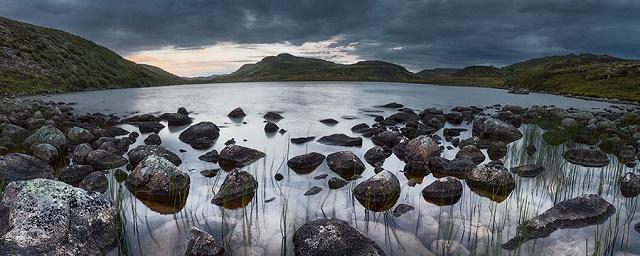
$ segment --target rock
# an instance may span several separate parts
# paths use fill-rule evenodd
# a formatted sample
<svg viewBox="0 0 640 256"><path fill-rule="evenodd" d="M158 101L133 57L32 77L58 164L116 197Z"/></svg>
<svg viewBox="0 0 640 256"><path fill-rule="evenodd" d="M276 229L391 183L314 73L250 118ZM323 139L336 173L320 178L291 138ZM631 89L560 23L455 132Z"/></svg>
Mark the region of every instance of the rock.
<svg viewBox="0 0 640 256"><path fill-rule="evenodd" d="M0 125L0 137L3 137L8 138L12 141L16 143L21 142L30 135L28 130L25 129L19 126L13 124L3 123L1 124Z"/></svg>
<svg viewBox="0 0 640 256"><path fill-rule="evenodd" d="M297 229L294 234L292 239L294 244L294 253L298 256L322 256L337 255L364 256L382 256L386 255L384 251L369 238L363 235L354 228L349 225L348 222L336 219L318 219L304 224Z"/></svg>
<svg viewBox="0 0 640 256"><path fill-rule="evenodd" d="M91 173L87 176L79 183L79 187L87 191L92 192L105 193L109 187L109 183L107 178L103 172L101 171L96 171Z"/></svg>
<svg viewBox="0 0 640 256"><path fill-rule="evenodd" d="M464 117L462 113L458 112L449 112L444 115L446 121L452 124L456 124L457 125L462 124Z"/></svg>
<svg viewBox="0 0 640 256"><path fill-rule="evenodd" d="M462 158L466 157L473 160L472 161L476 164L480 164L485 160L485 156L481 150L472 145L468 145L470 146L466 146L459 150L457 154L456 153L456 158Z"/></svg>
<svg viewBox="0 0 640 256"><path fill-rule="evenodd" d="M285 118L280 114L279 113L270 111L271 112L267 112L263 117L265 119L277 122L278 121Z"/></svg>
<svg viewBox="0 0 640 256"><path fill-rule="evenodd" d="M404 123L412 121L416 121L420 120L420 117L416 114L412 112L401 111L403 112L398 112L393 114L386 119L391 120L392 120L396 123Z"/></svg>
<svg viewBox="0 0 640 256"><path fill-rule="evenodd" d="M123 166L129 163L127 159L117 154L104 150L99 149L90 152L87 156L86 161L87 164L92 166L95 170L106 170L115 168Z"/></svg>
<svg viewBox="0 0 640 256"><path fill-rule="evenodd" d="M128 137L132 142L133 140L133 142L137 140L137 139L140 135L140 134L136 132L132 132L130 133L129 133Z"/></svg>
<svg viewBox="0 0 640 256"><path fill-rule="evenodd" d="M142 133L156 133L165 128L166 127L162 124L158 122L154 122L150 121L151 122L141 122L131 123L136 126L137 126L141 134Z"/></svg>
<svg viewBox="0 0 640 256"><path fill-rule="evenodd" d="M363 173L365 169L364 163L353 153L349 151L341 151L330 154L326 157L327 165L329 166L330 170L337 174L342 178L346 180L351 180L354 175L359 175Z"/></svg>
<svg viewBox="0 0 640 256"><path fill-rule="evenodd" d="M620 162L628 166L633 167L636 165L636 154L634 148L631 146L622 146L618 152L616 154Z"/></svg>
<svg viewBox="0 0 640 256"><path fill-rule="evenodd" d="M434 176L435 177L440 177L451 176L459 178L464 179L471 170L477 166L470 158L458 158L451 160L446 159L441 157L434 157L428 160L428 165Z"/></svg>
<svg viewBox="0 0 640 256"><path fill-rule="evenodd" d="M200 172L201 175L205 177L210 178L217 176L218 173L220 169L205 169Z"/></svg>
<svg viewBox="0 0 640 256"><path fill-rule="evenodd" d="M53 170L50 165L36 157L18 153L11 153L4 156L0 156L0 187L4 187L11 182L15 181L30 180L40 178L49 179L53 179Z"/></svg>
<svg viewBox="0 0 640 256"><path fill-rule="evenodd" d="M478 190L494 192L495 194L504 195L508 195L515 187L515 181L509 171L501 163L491 162L472 169L467 175L465 180L466 180L467 185Z"/></svg>
<svg viewBox="0 0 640 256"><path fill-rule="evenodd" d="M377 107L388 108L402 108L405 106L399 103L393 102L392 103L388 103L384 105L377 106Z"/></svg>
<svg viewBox="0 0 640 256"><path fill-rule="evenodd" d="M68 130L67 135L68 142L72 145L76 145L84 143L92 143L96 139L92 133L88 130L80 127L73 127Z"/></svg>
<svg viewBox="0 0 640 256"><path fill-rule="evenodd" d="M320 120L320 122L326 125L332 126L337 124L340 122L336 120L331 118L327 118L329 119L324 119Z"/></svg>
<svg viewBox="0 0 640 256"><path fill-rule="evenodd" d="M3 240L0 254L17 255L49 255L53 253L57 255L103 255L116 245L119 233L118 213L109 197L103 194L91 193L58 181L43 179L14 182L9 184L6 188L0 206L0 236Z"/></svg>
<svg viewBox="0 0 640 256"><path fill-rule="evenodd" d="M219 206L232 205L235 201L239 200L243 200L243 198L253 198L255 192L258 187L258 183L255 179L250 173L241 170L235 169L228 174L219 190L214 196L212 203Z"/></svg>
<svg viewBox="0 0 640 256"><path fill-rule="evenodd" d="M165 113L160 116L160 119L165 120L167 121L169 126L178 126L191 124L193 122L189 116L185 114L177 113Z"/></svg>
<svg viewBox="0 0 640 256"><path fill-rule="evenodd" d="M515 167L514 167L510 169L512 173L515 173L522 177L530 177L532 178L537 176L537 175L545 170L543 166L536 164L528 164L530 165L526 165Z"/></svg>
<svg viewBox="0 0 640 256"><path fill-rule="evenodd" d="M232 138L228 140L224 143L225 145L226 146L232 145L236 144L236 142L234 138Z"/></svg>
<svg viewBox="0 0 640 256"><path fill-rule="evenodd" d="M195 143L199 144L203 142L197 139L208 138L204 139L213 143L213 141L217 140L219 136L219 129L214 123L210 122L201 122L188 128L179 135L179 139L183 142L191 145Z"/></svg>
<svg viewBox="0 0 640 256"><path fill-rule="evenodd" d="M366 208L373 211L384 211L390 209L396 202L399 198L400 194L400 185L396 176L388 171L383 171L362 182L355 187L353 191L354 197Z"/></svg>
<svg viewBox="0 0 640 256"><path fill-rule="evenodd" d="M151 134L144 139L144 143L147 145L159 145L163 142L162 141L159 135L154 133L155 134Z"/></svg>
<svg viewBox="0 0 640 256"><path fill-rule="evenodd" d="M53 146L49 144L43 143L44 144L39 144L33 147L32 154L36 157L48 163L51 163L59 159L59 154L57 149Z"/></svg>
<svg viewBox="0 0 640 256"><path fill-rule="evenodd" d="M405 204L400 204L392 211L392 215L395 217L399 217L415 209L413 206Z"/></svg>
<svg viewBox="0 0 640 256"><path fill-rule="evenodd" d="M182 107L180 107L179 109L178 107L177 113L185 115L188 115L189 113L186 108Z"/></svg>
<svg viewBox="0 0 640 256"><path fill-rule="evenodd" d="M291 139L291 143L296 144L303 144L315 140L315 137L302 137L298 138L293 138Z"/></svg>
<svg viewBox="0 0 640 256"><path fill-rule="evenodd" d="M22 145L26 148L30 148L36 145L45 143L53 146L60 150L65 148L67 144L67 140L63 132L62 132L53 126L47 125L40 128L33 134L25 139Z"/></svg>
<svg viewBox="0 0 640 256"><path fill-rule="evenodd" d="M433 253L438 256L447 256L451 255L462 256L470 256L471 254L459 241L451 240L435 240L431 245L429 249Z"/></svg>
<svg viewBox="0 0 640 256"><path fill-rule="evenodd" d="M185 256L224 256L225 250L222 243L216 241L214 237L210 234L204 231L194 227L192 227L190 231L191 236L186 245Z"/></svg>
<svg viewBox="0 0 640 256"><path fill-rule="evenodd" d="M313 187L309 189L309 190L304 193L304 196L309 196L317 194L321 192L322 190L322 188L317 186L313 186Z"/></svg>
<svg viewBox="0 0 640 256"><path fill-rule="evenodd" d="M400 132L387 130L377 134L372 137L371 139L374 144L380 146L385 146L391 148L395 146L403 140L403 136Z"/></svg>
<svg viewBox="0 0 640 256"><path fill-rule="evenodd" d="M328 185L330 189L338 189L343 187L349 184L349 182L342 179L335 177L333 177L328 180Z"/></svg>
<svg viewBox="0 0 640 256"><path fill-rule="evenodd" d="M296 156L288 160L287 164L289 168L290 168L299 174L306 174L310 173L316 169L319 165L323 163L325 159L325 155L315 152L305 154Z"/></svg>
<svg viewBox="0 0 640 256"><path fill-rule="evenodd" d="M586 149L570 149L563 154L564 159L573 164L579 165L587 167L604 167L609 164L609 160L607 155L603 152L598 150Z"/></svg>
<svg viewBox="0 0 640 256"><path fill-rule="evenodd" d="M621 192L624 197L634 197L639 195L640 193L640 177L635 174L632 172L627 172L622 178L621 176L619 183Z"/></svg>
<svg viewBox="0 0 640 256"><path fill-rule="evenodd" d="M190 178L188 174L180 170L171 162L160 156L154 155L150 155L137 165L133 171L127 177L125 184L128 190L137 197L147 200L163 203L172 204L174 200L166 200L169 198L182 198L186 199L190 185Z"/></svg>
<svg viewBox="0 0 640 256"><path fill-rule="evenodd" d="M118 183L122 183L123 182L128 178L128 174L124 171L121 169L116 169L113 174L115 179Z"/></svg>
<svg viewBox="0 0 640 256"><path fill-rule="evenodd" d="M359 133L364 130L370 128L368 124L364 123L360 123L352 127L351 130L352 132Z"/></svg>
<svg viewBox="0 0 640 256"><path fill-rule="evenodd" d="M518 140L523 137L523 134L516 128L510 124L500 120L486 117L479 117L473 120L473 135L477 136L481 139L502 141L506 143L510 143L514 141Z"/></svg>
<svg viewBox="0 0 640 256"><path fill-rule="evenodd" d="M559 203L541 214L529 220L518 226L517 231L517 235L506 243L501 247L508 250L515 250L523 243L529 240L539 238L546 237L558 229L574 229L604 223L615 211L615 207L599 196L594 194L586 194Z"/></svg>
<svg viewBox="0 0 640 256"><path fill-rule="evenodd" d="M232 169L246 166L266 156L263 152L253 149L241 146L235 145L225 147L220 153L219 158L220 165L223 169L228 170Z"/></svg>
<svg viewBox="0 0 640 256"><path fill-rule="evenodd" d="M362 146L362 138L358 137L350 137L346 135L342 134L332 134L334 135L330 135L322 137L317 142L328 145L345 146L353 146L358 147Z"/></svg>
<svg viewBox="0 0 640 256"><path fill-rule="evenodd" d="M489 146L487 153L489 155L489 159L494 160L499 160L505 157L507 152L507 147L505 143L501 141L493 141Z"/></svg>
<svg viewBox="0 0 640 256"><path fill-rule="evenodd" d="M277 173L274 175L274 179L277 181L280 181L284 179L284 177L281 173Z"/></svg>
<svg viewBox="0 0 640 256"><path fill-rule="evenodd" d="M219 158L219 154L218 153L215 149L208 152L203 155L199 156L198 159L205 162L217 163Z"/></svg>
<svg viewBox="0 0 640 256"><path fill-rule="evenodd" d="M425 200L439 206L447 205L451 205L457 203L461 197L463 190L462 183L457 179L453 177L447 177L443 180L437 180L425 187L422 191L422 195Z"/></svg>
<svg viewBox="0 0 640 256"><path fill-rule="evenodd" d="M414 177L418 177L422 178L430 173L430 171L424 161L412 161L410 162L409 162L404 166L403 171L405 174L405 176ZM421 178L420 180L416 180L420 183L421 183Z"/></svg>
<svg viewBox="0 0 640 256"><path fill-rule="evenodd" d="M238 107L234 109L227 115L230 118L242 118L246 116L246 115L242 108Z"/></svg>
<svg viewBox="0 0 640 256"><path fill-rule="evenodd" d="M141 145L133 149L128 152L127 155L131 164L134 168L141 162L149 156L153 155L161 157L166 159L175 165L178 166L183 162L178 155L172 152L161 146L155 145Z"/></svg>
<svg viewBox="0 0 640 256"><path fill-rule="evenodd" d="M386 158L390 157L392 154L392 150L388 148L384 148L380 146L375 146L367 151L364 156L365 161L370 164L370 165L375 167L377 163L381 163L382 164L385 162Z"/></svg>
<svg viewBox="0 0 640 256"><path fill-rule="evenodd" d="M120 127L111 127L107 129L106 130L103 136L108 137L113 137L125 135L129 134L129 131L126 130Z"/></svg>
<svg viewBox="0 0 640 256"><path fill-rule="evenodd" d="M68 184L72 185L80 183L85 177L94 172L94 168L89 165L70 165L63 168L60 172L58 179Z"/></svg>
<svg viewBox="0 0 640 256"><path fill-rule="evenodd" d="M527 151L528 156L531 156L536 153L537 149L533 144L528 144L526 148L526 153Z"/></svg>
<svg viewBox="0 0 640 256"><path fill-rule="evenodd" d="M90 144L85 143L75 146L75 147L73 151L72 156L73 163L78 164L84 164L86 163L86 159L88 155L93 149Z"/></svg>
<svg viewBox="0 0 640 256"><path fill-rule="evenodd" d="M190 146L194 149L200 150L207 149L211 147L212 147L215 142L216 141L208 137L201 137L203 138L198 138L192 141L191 140Z"/></svg>
<svg viewBox="0 0 640 256"><path fill-rule="evenodd" d="M426 161L429 157L439 155L440 149L438 145L430 137L423 135L415 138L409 141L404 148L404 158L405 162L416 161Z"/></svg>
<svg viewBox="0 0 640 256"><path fill-rule="evenodd" d="M276 124L271 122L267 122L264 128L264 131L267 133L274 133L278 131L279 129L279 128Z"/></svg>

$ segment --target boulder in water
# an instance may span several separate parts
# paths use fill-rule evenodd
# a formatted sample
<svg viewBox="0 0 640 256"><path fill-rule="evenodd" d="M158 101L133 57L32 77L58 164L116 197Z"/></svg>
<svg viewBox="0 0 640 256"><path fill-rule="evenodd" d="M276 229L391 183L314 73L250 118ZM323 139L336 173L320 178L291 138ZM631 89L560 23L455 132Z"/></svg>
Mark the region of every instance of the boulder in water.
<svg viewBox="0 0 640 256"><path fill-rule="evenodd" d="M141 162L149 156L153 155L165 158L175 165L178 166L183 162L178 155L172 152L161 146L155 145L141 145L133 149L128 152L127 155L131 164L134 168Z"/></svg>
<svg viewBox="0 0 640 256"><path fill-rule="evenodd" d="M228 174L219 190L214 196L211 202L216 205L228 208L236 208L238 203L242 206L244 206L244 202L253 198L258 187L258 183L250 173L241 170L235 169Z"/></svg>
<svg viewBox="0 0 640 256"><path fill-rule="evenodd" d="M341 151L330 154L326 157L327 165L329 166L330 170L337 174L342 178L346 180L351 180L354 175L359 175L363 173L365 169L364 163L353 153L349 151Z"/></svg>
<svg viewBox="0 0 640 256"><path fill-rule="evenodd" d="M585 149L570 149L564 153L563 156L567 161L573 164L579 165L587 167L603 167L609 165L609 160L607 154L599 150Z"/></svg>
<svg viewBox="0 0 640 256"><path fill-rule="evenodd" d="M353 194L358 201L366 208L373 211L385 211L391 208L398 201L400 194L400 186L399 181L395 175L388 171L381 171L381 172L362 182L355 187L353 191Z"/></svg>
<svg viewBox="0 0 640 256"><path fill-rule="evenodd" d="M433 204L442 206L455 204L461 198L463 190L462 183L457 179L453 177L447 177L442 180L436 180L431 184L425 187L422 191L422 195L426 201L433 203Z"/></svg>
<svg viewBox="0 0 640 256"><path fill-rule="evenodd" d="M362 234L357 230L349 225L348 222L336 219L318 219L304 224L297 229L293 235L294 251L296 256L315 256L338 255L363 256L383 256L387 254L372 240Z"/></svg>
<svg viewBox="0 0 640 256"><path fill-rule="evenodd" d="M510 124L500 120L492 118L486 117L479 117L473 120L473 135L477 136L481 139L502 141L506 143L510 143L514 141L518 140L523 137L523 134L516 128Z"/></svg>
<svg viewBox="0 0 640 256"><path fill-rule="evenodd" d="M246 116L246 114L243 110L242 108L238 107L234 109L227 115L230 118L242 118Z"/></svg>
<svg viewBox="0 0 640 256"><path fill-rule="evenodd" d="M266 156L263 152L253 149L237 145L230 145L221 150L219 157L219 162L221 167L226 170L231 170L237 168L246 166Z"/></svg>
<svg viewBox="0 0 640 256"><path fill-rule="evenodd" d="M358 147L362 146L362 138L358 137L350 137L346 135L342 134L334 134L322 137L317 141L320 143L328 145L345 146L349 146Z"/></svg>
<svg viewBox="0 0 640 256"><path fill-rule="evenodd" d="M438 155L440 153L440 149L437 143L434 142L429 136L425 135L421 135L409 141L404 148L404 158L405 162L416 161L426 161L430 157Z"/></svg>
<svg viewBox="0 0 640 256"><path fill-rule="evenodd" d="M212 235L198 228L192 227L190 231L191 236L186 245L185 256L224 256L225 250L222 243L218 242Z"/></svg>
<svg viewBox="0 0 640 256"><path fill-rule="evenodd" d="M106 170L115 168L123 166L129 163L127 159L119 155L109 151L99 149L90 152L87 156L86 161L87 164L92 166L95 170Z"/></svg>
<svg viewBox="0 0 640 256"><path fill-rule="evenodd" d="M40 178L49 179L53 179L53 168L47 163L38 158L28 155L17 153L11 153L4 156L0 156L0 187L4 187L11 182L15 181L30 180Z"/></svg>
<svg viewBox="0 0 640 256"><path fill-rule="evenodd" d="M623 176L621 177L619 182L622 195L626 197L634 197L639 195L640 193L640 177L634 173L632 172L628 172Z"/></svg>
<svg viewBox="0 0 640 256"><path fill-rule="evenodd" d="M319 165L323 163L325 159L324 155L316 152L313 152L297 156L296 156L288 160L287 165L298 174L307 174L313 172Z"/></svg>

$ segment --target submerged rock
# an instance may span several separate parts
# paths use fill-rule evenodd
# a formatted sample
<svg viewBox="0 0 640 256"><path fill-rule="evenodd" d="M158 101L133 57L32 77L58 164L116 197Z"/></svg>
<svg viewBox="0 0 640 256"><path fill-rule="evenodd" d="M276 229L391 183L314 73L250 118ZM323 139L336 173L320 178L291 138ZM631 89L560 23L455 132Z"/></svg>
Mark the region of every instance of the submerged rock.
<svg viewBox="0 0 640 256"><path fill-rule="evenodd" d="M506 143L510 143L514 141L518 140L523 137L523 134L516 128L510 124L500 120L492 118L484 117L479 117L473 120L473 135L477 136L481 139L493 140L502 141Z"/></svg>
<svg viewBox="0 0 640 256"><path fill-rule="evenodd" d="M349 225L348 222L336 219L318 219L304 224L297 229L293 235L294 251L296 256L337 256L341 255L360 256L383 256L387 254L372 240L362 234L357 230Z"/></svg>
<svg viewBox="0 0 640 256"><path fill-rule="evenodd" d="M522 177L535 177L540 173L544 171L546 169L542 166L537 164L528 164L530 165L526 165L514 167L510 169L512 173L515 173Z"/></svg>
<svg viewBox="0 0 640 256"><path fill-rule="evenodd" d="M178 155L172 152L161 146L155 145L141 145L133 149L128 152L127 155L131 164L134 168L141 162L149 156L153 155L158 156L164 158L172 163L177 166L178 166L183 162Z"/></svg>
<svg viewBox="0 0 640 256"><path fill-rule="evenodd" d="M194 227L192 227L190 231L191 236L186 245L185 256L224 256L225 250L222 243L216 241L214 237L210 234L204 231Z"/></svg>
<svg viewBox="0 0 640 256"><path fill-rule="evenodd" d="M409 141L403 149L405 162L416 161L426 161L430 157L438 155L440 153L440 149L437 143L434 142L433 139L426 135L421 135Z"/></svg>
<svg viewBox="0 0 640 256"><path fill-rule="evenodd" d="M228 146L221 150L219 157L219 162L221 167L226 170L232 170L232 169L246 166L266 156L263 152L253 149L237 145L232 145Z"/></svg>
<svg viewBox="0 0 640 256"><path fill-rule="evenodd" d="M564 153L563 156L567 161L573 164L579 165L587 167L603 167L609 165L609 160L607 154L599 150L585 149L570 149Z"/></svg>
<svg viewBox="0 0 640 256"><path fill-rule="evenodd" d="M501 163L492 162L479 166L478 166L469 172L466 177L466 181L467 185L481 195L485 195L494 200L499 201L504 200L509 193L515 188L515 180L509 171Z"/></svg>
<svg viewBox="0 0 640 256"><path fill-rule="evenodd" d="M326 125L332 126L337 124L340 122L336 120L331 118L327 118L329 119L324 119L320 120L320 122Z"/></svg>
<svg viewBox="0 0 640 256"><path fill-rule="evenodd" d="M27 181L12 182L6 188L0 204L0 236L3 240L0 250L0 254L17 255L48 255L52 253L56 255L103 255L116 245L120 228L117 224L118 213L108 196L98 193L90 193L82 189L73 187L62 182L44 179L35 179Z"/></svg>
<svg viewBox="0 0 640 256"><path fill-rule="evenodd" d="M258 183L250 173L241 170L235 169L228 174L219 190L214 196L211 202L216 205L225 207L226 208L235 208L237 202L240 201L242 205L246 199L251 200L255 194L255 192L258 187Z"/></svg>
<svg viewBox="0 0 640 256"><path fill-rule="evenodd" d="M382 171L357 185L354 189L353 192L354 197L366 208L373 211L384 211L389 209L398 201L400 194L400 185L396 176L388 171Z"/></svg>
<svg viewBox="0 0 640 256"><path fill-rule="evenodd" d="M425 200L439 206L455 204L461 198L463 190L462 183L457 179L453 177L447 177L443 180L436 180L431 184L425 187L422 191L422 195Z"/></svg>
<svg viewBox="0 0 640 256"><path fill-rule="evenodd" d="M627 172L622 178L621 176L619 183L621 192L624 197L634 197L639 195L640 193L640 177L632 172Z"/></svg>
<svg viewBox="0 0 640 256"><path fill-rule="evenodd" d="M389 108L402 108L405 106L399 103L393 102L389 103L382 105L376 107Z"/></svg>
<svg viewBox="0 0 640 256"><path fill-rule="evenodd" d="M85 177L94 172L94 168L89 165L69 165L62 169L58 177L59 180L71 185L77 184L81 182Z"/></svg>
<svg viewBox="0 0 640 256"><path fill-rule="evenodd" d="M586 194L561 202L543 213L521 224L517 229L517 235L506 243L501 247L508 250L515 250L523 243L529 240L533 239L546 237L558 229L574 229L604 223L615 211L615 207L599 196L594 194Z"/></svg>
<svg viewBox="0 0 640 256"><path fill-rule="evenodd" d="M166 120L169 126L176 126L187 125L193 122L190 117L186 114L180 113L165 113L160 116L160 119L165 120Z"/></svg>
<svg viewBox="0 0 640 256"><path fill-rule="evenodd" d="M220 169L207 169L200 171L200 174L205 177L210 178L217 176L218 173Z"/></svg>
<svg viewBox="0 0 640 256"><path fill-rule="evenodd" d="M127 164L128 160L120 155L105 150L99 149L90 152L87 156L86 161L87 164L92 166L95 170L106 170L115 168L123 166Z"/></svg>
<svg viewBox="0 0 640 256"><path fill-rule="evenodd" d="M155 133L165 128L166 127L162 124L158 122L148 121L150 122L136 122L131 124L137 126L140 132L143 133Z"/></svg>
<svg viewBox="0 0 640 256"><path fill-rule="evenodd" d="M301 174L307 174L313 172L319 165L323 163L325 159L324 155L316 152L312 152L302 155L296 156L288 160L287 163L288 167L295 171L296 173Z"/></svg>
<svg viewBox="0 0 640 256"><path fill-rule="evenodd" d="M30 180L40 178L49 179L53 179L53 169L49 164L36 157L18 153L11 153L4 156L0 156L0 187L4 187L11 182L15 181Z"/></svg>
<svg viewBox="0 0 640 256"><path fill-rule="evenodd" d="M527 145L526 150L528 156L531 156L537 152L537 148L532 144L528 144L530 145Z"/></svg>
<svg viewBox="0 0 640 256"><path fill-rule="evenodd" d="M459 256L470 256L471 254L464 246L463 244L458 241L454 240L437 240L433 241L429 249L433 253L438 256L448 256L452 255Z"/></svg>
<svg viewBox="0 0 640 256"><path fill-rule="evenodd" d="M334 134L322 137L317 141L320 143L328 145L345 146L353 146L357 147L362 146L362 138L358 137L350 137L346 135L342 134Z"/></svg>
<svg viewBox="0 0 640 256"><path fill-rule="evenodd" d="M327 165L329 166L330 170L337 174L342 178L346 180L351 180L354 175L359 175L363 173L365 169L364 163L353 153L349 151L341 151L330 154L326 157Z"/></svg>

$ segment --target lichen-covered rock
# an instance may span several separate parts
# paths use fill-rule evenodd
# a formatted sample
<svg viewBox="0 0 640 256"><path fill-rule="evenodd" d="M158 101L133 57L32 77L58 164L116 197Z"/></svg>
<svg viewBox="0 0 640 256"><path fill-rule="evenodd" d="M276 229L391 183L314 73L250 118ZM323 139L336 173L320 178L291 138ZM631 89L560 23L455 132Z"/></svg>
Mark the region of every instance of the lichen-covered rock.
<svg viewBox="0 0 640 256"><path fill-rule="evenodd" d="M0 156L0 188L11 182L15 181L28 180L40 178L49 179L53 179L53 169L49 164L36 157L18 153L12 153L4 156Z"/></svg>
<svg viewBox="0 0 640 256"><path fill-rule="evenodd" d="M70 144L72 145L76 145L84 143L92 143L96 139L94 135L88 130L80 127L71 127L67 132L67 138Z"/></svg>
<svg viewBox="0 0 640 256"><path fill-rule="evenodd" d="M241 167L246 166L266 156L263 152L253 149L237 145L230 145L221 150L219 157L220 166L224 168L222 169L229 170Z"/></svg>
<svg viewBox="0 0 640 256"><path fill-rule="evenodd" d="M430 202L437 205L451 205L456 203L461 198L463 190L462 183L457 179L453 177L447 177L443 180L436 180L431 184L427 186L422 190L422 194L426 201Z"/></svg>
<svg viewBox="0 0 640 256"><path fill-rule="evenodd" d="M183 162L178 155L172 152L161 146L157 145L141 145L133 149L128 152L127 155L132 166L135 167L146 158L152 155L158 156L166 159L175 165L178 166Z"/></svg>
<svg viewBox="0 0 640 256"><path fill-rule="evenodd" d="M366 208L375 211L384 211L390 209L398 201L400 194L400 186L399 181L395 175L388 171L381 171L381 172L362 182L354 188L353 193L354 197Z"/></svg>
<svg viewBox="0 0 640 256"><path fill-rule="evenodd" d="M568 162L579 165L587 167L603 167L609 165L609 160L607 154L599 150L585 149L570 149L564 153L563 156Z"/></svg>
<svg viewBox="0 0 640 256"><path fill-rule="evenodd" d="M52 163L53 162L59 158L59 154L57 149L53 146L49 144L45 143L41 144L39 144L33 147L32 152L33 156L34 156L48 163Z"/></svg>
<svg viewBox="0 0 640 256"><path fill-rule="evenodd" d="M84 143L79 145L75 146L72 154L72 159L73 163L78 164L84 164L86 163L86 159L88 155L93 149L90 144Z"/></svg>
<svg viewBox="0 0 640 256"><path fill-rule="evenodd" d="M63 132L59 130L53 126L47 125L40 128L33 134L25 139L22 145L26 148L31 148L32 146L44 143L50 144L60 150L65 148L67 144L67 140Z"/></svg>
<svg viewBox="0 0 640 256"><path fill-rule="evenodd" d="M364 235L344 221L336 219L318 219L304 224L297 229L293 235L294 251L296 256L338 256L342 255L359 256L383 256L387 254L372 240Z"/></svg>
<svg viewBox="0 0 640 256"><path fill-rule="evenodd" d="M288 160L287 164L289 168L290 168L299 174L306 174L310 173L316 169L319 165L323 163L325 159L325 155L315 152L305 154L296 156Z"/></svg>
<svg viewBox="0 0 640 256"><path fill-rule="evenodd" d="M501 163L491 162L477 167L473 169L467 174L466 179L467 184L472 187L487 191L490 191L498 193L509 193L515 186L515 181L508 169L504 167Z"/></svg>
<svg viewBox="0 0 640 256"><path fill-rule="evenodd" d="M98 170L106 170L115 168L123 166L127 164L128 160L120 155L114 153L109 151L99 149L90 152L86 158L86 163L91 166Z"/></svg>
<svg viewBox="0 0 640 256"><path fill-rule="evenodd" d="M117 220L118 213L109 197L103 194L91 193L79 188L75 188L62 182L44 179L33 179L35 180L13 182L8 185L0 204L0 236L3 240L0 250L0 255L105 255L117 242L119 231Z"/></svg>
<svg viewBox="0 0 640 256"><path fill-rule="evenodd" d="M190 231L191 236L186 245L185 256L223 256L225 251L223 244L219 242L210 234L204 231L194 227L192 227Z"/></svg>
<svg viewBox="0 0 640 256"><path fill-rule="evenodd" d="M602 223L606 221L615 211L615 207L604 199L597 195L593 194L586 194L559 203L546 211L530 220L526 221L517 228L517 236L502 245L502 248L509 250L515 250L523 243L529 240L548 236L558 229L579 228Z"/></svg>
<svg viewBox="0 0 640 256"><path fill-rule="evenodd" d="M331 135L325 136L318 139L318 142L324 144L328 145L345 146L357 147L362 146L362 138L360 137L351 137L344 134L333 134Z"/></svg>
<svg viewBox="0 0 640 256"><path fill-rule="evenodd" d="M471 144L460 149L456 155L456 158L461 158L466 157L471 159L475 164L479 164L483 162L485 160L485 156L481 150Z"/></svg>
<svg viewBox="0 0 640 256"><path fill-rule="evenodd" d="M403 155L405 162L416 161L425 161L430 157L438 155L440 153L440 149L437 143L434 142L433 139L426 135L422 135L415 138L409 141L406 145L403 150L404 154Z"/></svg>
<svg viewBox="0 0 640 256"><path fill-rule="evenodd" d="M640 193L640 177L634 173L630 172L628 172L622 177L621 177L619 182L620 184L620 189L623 196L628 197L634 197L639 195Z"/></svg>
<svg viewBox="0 0 640 256"><path fill-rule="evenodd" d="M1 124L0 125L0 137L5 137L10 139L14 142L20 142L22 141L29 136L29 131L19 126L13 124L3 123Z"/></svg>
<svg viewBox="0 0 640 256"><path fill-rule="evenodd" d="M512 125L500 120L492 118L486 117L479 117L473 120L473 135L477 136L481 139L494 140L502 141L506 143L510 143L514 141L518 140L523 137L523 134L516 128Z"/></svg>
<svg viewBox="0 0 640 256"><path fill-rule="evenodd" d="M337 174L342 178L346 180L351 180L354 175L358 175L362 174L365 169L365 165L355 154L350 151L341 151L330 154L326 157L327 165L329 166L330 170Z"/></svg>
<svg viewBox="0 0 640 256"><path fill-rule="evenodd" d="M181 196L188 192L190 184L190 179L189 175L179 169L171 162L160 156L150 155L137 165L133 171L128 176L125 184L132 193L142 198L154 200L155 198Z"/></svg>
<svg viewBox="0 0 640 256"><path fill-rule="evenodd" d="M236 201L240 200L241 201L245 198L253 198L255 192L258 187L258 183L253 176L248 172L237 169L235 169L228 174L219 190L214 196L211 202L216 205L221 206L230 205L234 205Z"/></svg>

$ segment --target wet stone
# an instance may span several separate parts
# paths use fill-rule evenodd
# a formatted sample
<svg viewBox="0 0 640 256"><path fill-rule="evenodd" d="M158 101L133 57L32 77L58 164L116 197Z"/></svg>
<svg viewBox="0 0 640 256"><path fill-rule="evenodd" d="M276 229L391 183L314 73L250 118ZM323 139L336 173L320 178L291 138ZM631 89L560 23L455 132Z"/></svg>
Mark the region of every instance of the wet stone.
<svg viewBox="0 0 640 256"><path fill-rule="evenodd" d="M405 204L400 204L392 211L392 215L395 217L399 217L415 209L413 206Z"/></svg>
<svg viewBox="0 0 640 256"><path fill-rule="evenodd" d="M358 137L352 137L342 134L334 134L322 137L317 141L320 143L328 145L345 146L358 147L362 146L362 138Z"/></svg>
<svg viewBox="0 0 640 256"><path fill-rule="evenodd" d="M587 167L603 167L609 165L609 160L607 155L603 152L598 150L586 149L570 149L563 154L564 159L571 163Z"/></svg>
<svg viewBox="0 0 640 256"><path fill-rule="evenodd" d="M349 182L342 179L335 177L333 177L328 180L328 185L330 189L338 189L343 187L349 184Z"/></svg>
<svg viewBox="0 0 640 256"><path fill-rule="evenodd" d="M461 198L463 190L462 183L457 179L453 177L447 177L442 180L436 180L431 184L425 187L422 191L422 195L425 199L427 201L437 205L451 205L456 203Z"/></svg>
<svg viewBox="0 0 640 256"><path fill-rule="evenodd" d="M293 138L291 139L291 143L296 144L303 144L315 140L315 137L302 137L298 138Z"/></svg>
<svg viewBox="0 0 640 256"><path fill-rule="evenodd" d="M292 239L294 246L294 253L298 256L316 256L339 255L364 256L383 256L387 254L372 240L362 234L357 230L349 225L348 222L337 219L318 219L304 224L297 229L294 234Z"/></svg>
<svg viewBox="0 0 640 256"><path fill-rule="evenodd" d="M512 173L516 173L518 175L522 177L531 177L531 178L535 177L546 169L542 166L537 164L528 164L530 165L526 165L514 167L510 169Z"/></svg>
<svg viewBox="0 0 640 256"><path fill-rule="evenodd" d="M322 190L322 188L317 186L314 186L308 190L304 193L304 196L309 196L317 194L321 192Z"/></svg>

